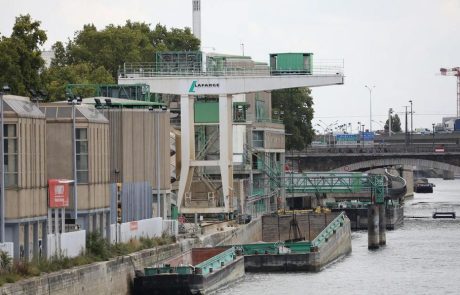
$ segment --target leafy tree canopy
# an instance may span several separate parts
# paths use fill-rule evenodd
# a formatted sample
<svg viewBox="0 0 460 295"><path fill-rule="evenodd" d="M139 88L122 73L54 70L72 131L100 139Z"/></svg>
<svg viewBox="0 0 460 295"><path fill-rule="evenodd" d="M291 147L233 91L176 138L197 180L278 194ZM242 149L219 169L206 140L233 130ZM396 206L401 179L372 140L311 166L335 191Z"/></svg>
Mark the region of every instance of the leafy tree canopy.
<svg viewBox="0 0 460 295"><path fill-rule="evenodd" d="M314 111L313 108L313 100L311 96L311 90L307 88L293 88L291 89L287 89L277 90L272 92L272 110L275 115L274 118L276 118L278 113L283 122L288 136L286 136L286 149L291 150L289 149L301 150L311 143L314 133L311 123Z"/></svg>
<svg viewBox="0 0 460 295"><path fill-rule="evenodd" d="M396 114L391 116L391 128L392 132L396 133L402 131L401 126L401 122L399 116ZM387 118L384 128L386 133L388 133L389 127L389 121Z"/></svg>
<svg viewBox="0 0 460 295"><path fill-rule="evenodd" d="M40 73L44 65L44 61L41 57L41 53L39 47L43 45L47 38L45 31L40 29L40 22L32 20L31 16L27 14L16 17L15 23L10 37L3 37L0 41L0 85L8 84L14 93L21 95L27 95L29 89L37 89L42 87Z"/></svg>
<svg viewBox="0 0 460 295"><path fill-rule="evenodd" d="M77 63L89 63L97 67L101 66L108 70L116 80L119 65L120 66L126 62L153 62L155 52L160 51L187 51L199 49L200 41L194 37L189 28L181 29L173 28L169 30L164 26L158 24L152 31L147 23L143 23L127 21L124 26L107 25L103 30L99 30L92 24L85 25L82 30L77 32L74 40L69 42L63 53L64 46L55 44L62 53L60 53L60 63L74 64Z"/></svg>

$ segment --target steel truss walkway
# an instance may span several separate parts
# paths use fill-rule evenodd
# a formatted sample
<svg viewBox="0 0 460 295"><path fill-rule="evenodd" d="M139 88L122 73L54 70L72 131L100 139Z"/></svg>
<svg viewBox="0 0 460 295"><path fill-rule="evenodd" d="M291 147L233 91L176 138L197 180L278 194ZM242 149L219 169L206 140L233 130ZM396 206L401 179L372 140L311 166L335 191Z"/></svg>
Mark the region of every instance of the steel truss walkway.
<svg viewBox="0 0 460 295"><path fill-rule="evenodd" d="M356 172L335 173L330 172L291 173L287 172L283 184L285 186L287 194L292 193L353 193L368 192L373 202L380 204L384 203L384 197L388 194L388 190L384 175L373 175Z"/></svg>

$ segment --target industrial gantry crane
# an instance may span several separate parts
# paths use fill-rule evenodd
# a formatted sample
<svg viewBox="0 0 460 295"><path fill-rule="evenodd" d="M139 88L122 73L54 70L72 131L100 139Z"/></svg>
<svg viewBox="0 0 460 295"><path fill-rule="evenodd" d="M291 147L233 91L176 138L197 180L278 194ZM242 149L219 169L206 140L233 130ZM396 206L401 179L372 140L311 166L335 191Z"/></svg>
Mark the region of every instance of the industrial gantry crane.
<svg viewBox="0 0 460 295"><path fill-rule="evenodd" d="M441 75L450 76L456 76L457 78L457 115L456 113L457 119L460 115L460 67L457 67L449 69L443 68L440 69Z"/></svg>

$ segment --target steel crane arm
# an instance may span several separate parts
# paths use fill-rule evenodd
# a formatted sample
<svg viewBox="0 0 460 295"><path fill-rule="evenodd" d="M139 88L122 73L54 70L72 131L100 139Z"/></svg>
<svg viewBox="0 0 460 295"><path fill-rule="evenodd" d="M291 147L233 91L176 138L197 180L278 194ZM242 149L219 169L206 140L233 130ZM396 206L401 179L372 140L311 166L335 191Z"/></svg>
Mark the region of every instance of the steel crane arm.
<svg viewBox="0 0 460 295"><path fill-rule="evenodd" d="M460 67L455 67L450 69L442 68L440 69L441 75L452 76L459 76L460 74Z"/></svg>

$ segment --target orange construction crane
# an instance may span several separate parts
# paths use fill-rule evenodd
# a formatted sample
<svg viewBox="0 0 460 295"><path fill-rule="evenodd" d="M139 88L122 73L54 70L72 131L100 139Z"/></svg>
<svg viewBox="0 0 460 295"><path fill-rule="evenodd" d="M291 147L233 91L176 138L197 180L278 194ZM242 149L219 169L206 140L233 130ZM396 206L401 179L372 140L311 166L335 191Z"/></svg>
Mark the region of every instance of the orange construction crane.
<svg viewBox="0 0 460 295"><path fill-rule="evenodd" d="M456 67L450 69L442 68L440 69L441 75L450 76L456 76L457 78L457 118L459 118L460 114L460 67Z"/></svg>

